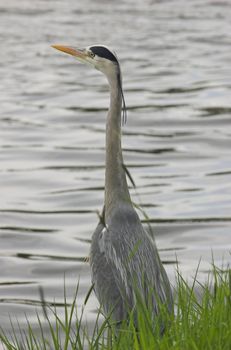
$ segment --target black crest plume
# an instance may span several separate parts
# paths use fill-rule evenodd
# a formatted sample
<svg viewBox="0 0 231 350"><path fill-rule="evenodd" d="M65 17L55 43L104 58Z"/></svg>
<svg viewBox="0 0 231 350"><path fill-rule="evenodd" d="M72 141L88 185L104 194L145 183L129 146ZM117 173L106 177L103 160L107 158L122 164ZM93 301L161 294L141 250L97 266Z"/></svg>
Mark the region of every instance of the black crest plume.
<svg viewBox="0 0 231 350"><path fill-rule="evenodd" d="M127 110L124 95L122 85L122 80L120 68L119 63L117 58L110 50L103 46L94 46L90 47L90 49L94 54L98 56L109 60L117 64L118 64L119 71L118 76L118 81L122 99L122 125L126 124L127 118Z"/></svg>

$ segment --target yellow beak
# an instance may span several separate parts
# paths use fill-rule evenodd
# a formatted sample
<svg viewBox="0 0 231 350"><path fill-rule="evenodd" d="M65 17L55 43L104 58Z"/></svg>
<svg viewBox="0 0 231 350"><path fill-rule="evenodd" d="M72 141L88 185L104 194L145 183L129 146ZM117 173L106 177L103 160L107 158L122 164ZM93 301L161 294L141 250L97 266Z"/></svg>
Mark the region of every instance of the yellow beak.
<svg viewBox="0 0 231 350"><path fill-rule="evenodd" d="M52 45L52 47L56 49L71 55L75 57L81 61L83 60L85 63L88 56L83 50L61 45Z"/></svg>

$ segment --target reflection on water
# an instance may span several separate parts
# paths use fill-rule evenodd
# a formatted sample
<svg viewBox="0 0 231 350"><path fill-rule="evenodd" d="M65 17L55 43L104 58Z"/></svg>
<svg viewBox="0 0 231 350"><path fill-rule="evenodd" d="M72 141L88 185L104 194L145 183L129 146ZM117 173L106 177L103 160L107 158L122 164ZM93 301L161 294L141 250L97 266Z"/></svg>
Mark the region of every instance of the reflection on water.
<svg viewBox="0 0 231 350"><path fill-rule="evenodd" d="M105 119L109 98L106 80L96 71L76 63L70 58L53 51L49 44L62 43L84 46L100 42L111 45L117 52L121 61L128 112L128 121L123 131L124 158L137 187L130 189L134 202L140 205L150 218L149 222L140 214L145 225L151 225L166 269L173 284L176 259L186 278L192 277L201 257L201 271L198 278L204 279L210 267L212 250L215 262L220 266L230 261L231 239L231 203L230 98L230 38L231 24L228 12L230 1L195 0L186 3L179 0L167 1L137 1L124 0L113 3L86 0L61 2L57 0L29 2L13 0L0 5L0 24L2 47L0 59L1 84L0 89L1 110L0 121L0 259L1 266L0 287L0 324L7 329L9 325L9 314L23 323L25 312L30 320L36 321L35 306L40 305L39 285L43 288L47 302L62 305L64 277L66 281L68 301L72 299L76 283L80 277L79 306L90 286L89 266L87 260L91 236L98 221L98 212L103 204ZM88 308L88 318L93 320L98 301L92 296Z"/></svg>

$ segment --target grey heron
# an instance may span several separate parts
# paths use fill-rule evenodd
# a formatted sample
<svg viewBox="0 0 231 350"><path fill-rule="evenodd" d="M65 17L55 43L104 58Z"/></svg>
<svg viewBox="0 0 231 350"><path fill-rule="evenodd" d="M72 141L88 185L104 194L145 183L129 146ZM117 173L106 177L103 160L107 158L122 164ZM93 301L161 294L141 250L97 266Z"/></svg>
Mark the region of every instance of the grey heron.
<svg viewBox="0 0 231 350"><path fill-rule="evenodd" d="M102 217L93 235L90 254L90 262L93 286L96 294L105 315L110 314L115 321L119 322L127 318L129 310L136 310L137 299L136 288L146 305L151 299L151 311L154 318L157 316L160 302L166 305L170 313L173 309L173 300L171 288L168 277L160 259L154 239L143 227L132 203L126 179L126 174L123 164L123 158L121 144L121 131L122 113L125 109L124 97L122 87L122 77L119 62L116 54L104 45L96 45L81 49L73 47L58 45L53 45L53 47L71 55L81 62L89 64L105 74L109 84L110 96L110 104L106 124L106 161L104 206Z"/></svg>

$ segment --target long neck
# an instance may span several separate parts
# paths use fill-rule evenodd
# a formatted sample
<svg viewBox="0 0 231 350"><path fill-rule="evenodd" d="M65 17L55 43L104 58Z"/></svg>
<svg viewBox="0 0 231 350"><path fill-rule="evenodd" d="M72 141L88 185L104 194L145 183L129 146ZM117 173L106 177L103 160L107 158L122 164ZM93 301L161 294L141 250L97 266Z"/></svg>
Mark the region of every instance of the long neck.
<svg viewBox="0 0 231 350"><path fill-rule="evenodd" d="M106 163L105 186L105 213L107 218L116 205L126 203L130 205L131 201L127 184L125 171L123 167L123 159L121 145L121 108L122 102L121 91L119 81L119 77L109 79L110 91L110 106L107 118L106 129Z"/></svg>

